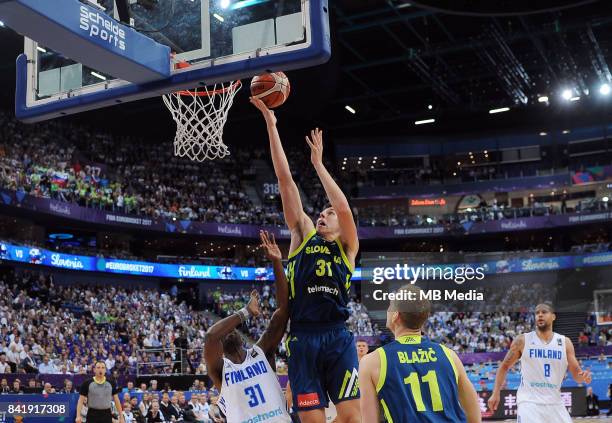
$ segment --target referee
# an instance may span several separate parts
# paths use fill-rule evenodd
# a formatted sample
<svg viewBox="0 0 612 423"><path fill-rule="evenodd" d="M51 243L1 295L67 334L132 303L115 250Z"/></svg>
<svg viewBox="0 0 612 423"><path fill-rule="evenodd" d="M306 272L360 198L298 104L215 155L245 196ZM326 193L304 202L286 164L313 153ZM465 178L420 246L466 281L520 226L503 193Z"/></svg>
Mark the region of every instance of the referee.
<svg viewBox="0 0 612 423"><path fill-rule="evenodd" d="M106 366L104 361L99 360L95 362L94 371L94 377L85 381L80 388L80 395L77 407L77 413L76 423L82 423L81 412L85 399L87 399L87 423L112 423L111 404L114 401L119 417L119 423L125 423L123 416L121 404L118 395L120 391L114 383L106 379Z"/></svg>

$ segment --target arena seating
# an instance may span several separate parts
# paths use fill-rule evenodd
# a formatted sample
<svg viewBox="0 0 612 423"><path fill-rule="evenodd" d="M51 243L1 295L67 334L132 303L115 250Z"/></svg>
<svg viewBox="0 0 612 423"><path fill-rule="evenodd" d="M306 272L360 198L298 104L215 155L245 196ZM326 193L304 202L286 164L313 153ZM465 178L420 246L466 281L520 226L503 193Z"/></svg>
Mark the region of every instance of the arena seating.
<svg viewBox="0 0 612 423"><path fill-rule="evenodd" d="M197 166L187 160L173 157L171 150L162 145L150 146L143 140L118 138L98 132L94 134L85 128L53 121L31 127L21 124L5 113L0 113L0 187L41 197L47 197L88 207L167 219L194 220L206 222L283 225L282 213L276 205L262 204L261 199L248 196L243 182L253 178L252 160L265 154L260 150L251 151L239 150L229 160L217 161L206 166ZM553 207L535 202L526 207L516 208L501 205L484 203L472 210L440 216L408 215L405 209L389 206L368 206L357 209L357 222L363 226L421 226L519 218L565 213L561 207ZM295 179L305 194L305 209L313 217L326 203L324 192L304 151L291 148L287 153ZM340 182L346 192L357 195L358 187L367 174L335 172L338 166L328 161L327 166ZM415 173L397 174L398 184L415 180L419 183L429 183L435 174L432 170L420 170ZM575 211L608 210L608 203L591 199L582 203Z"/></svg>

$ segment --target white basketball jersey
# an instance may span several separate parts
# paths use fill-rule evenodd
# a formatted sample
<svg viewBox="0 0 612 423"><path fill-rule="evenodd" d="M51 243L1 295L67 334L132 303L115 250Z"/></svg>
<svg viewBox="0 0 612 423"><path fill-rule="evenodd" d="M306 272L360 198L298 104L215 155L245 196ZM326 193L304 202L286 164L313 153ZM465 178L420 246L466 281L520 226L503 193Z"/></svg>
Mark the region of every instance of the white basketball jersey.
<svg viewBox="0 0 612 423"><path fill-rule="evenodd" d="M552 405L563 405L560 393L561 385L565 377L567 369L566 340L565 336L554 333L551 341L547 344L538 337L535 330L524 335L525 342L520 361L521 365L521 382L517 394L517 403L530 402Z"/></svg>
<svg viewBox="0 0 612 423"><path fill-rule="evenodd" d="M277 377L263 352L258 346L254 345L252 349L246 350L246 357L243 363L237 365L225 357L222 378L222 385L218 405L225 415L228 423L248 423L252 422L283 423L292 422L287 410L286 401Z"/></svg>

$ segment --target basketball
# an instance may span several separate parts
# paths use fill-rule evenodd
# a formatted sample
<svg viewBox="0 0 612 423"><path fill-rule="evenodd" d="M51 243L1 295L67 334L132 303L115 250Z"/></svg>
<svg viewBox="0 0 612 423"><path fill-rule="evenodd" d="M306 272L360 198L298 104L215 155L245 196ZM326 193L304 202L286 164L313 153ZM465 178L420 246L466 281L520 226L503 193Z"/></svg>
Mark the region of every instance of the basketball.
<svg viewBox="0 0 612 423"><path fill-rule="evenodd" d="M273 109L282 105L288 98L290 91L290 83L286 75L282 72L277 72L273 73L267 73L254 77L251 82L251 92L252 96L260 99L265 103L268 108Z"/></svg>

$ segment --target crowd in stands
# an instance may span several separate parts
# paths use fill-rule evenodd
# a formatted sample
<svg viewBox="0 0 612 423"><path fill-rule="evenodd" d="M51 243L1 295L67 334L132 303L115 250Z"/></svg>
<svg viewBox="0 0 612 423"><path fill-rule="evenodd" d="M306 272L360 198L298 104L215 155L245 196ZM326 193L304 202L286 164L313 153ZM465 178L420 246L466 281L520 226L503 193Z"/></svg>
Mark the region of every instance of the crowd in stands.
<svg viewBox="0 0 612 423"><path fill-rule="evenodd" d="M151 290L126 290L113 287L65 286L55 284L52 275L27 271L9 270L0 275L0 362L13 373L87 374L96 360L103 360L114 375L135 374L138 366L139 373L195 373L202 361L203 336L212 321L202 312L196 311L184 303L179 304L172 295ZM192 351L187 357L179 357L182 348ZM181 368L176 366L177 361L183 363Z"/></svg>
<svg viewBox="0 0 612 423"><path fill-rule="evenodd" d="M255 207L239 181L250 173L250 157L248 152L237 150L229 159L216 161L213 166L203 166L173 156L172 149L163 144L150 144L142 140L116 138L107 134L93 133L86 129L57 122L49 122L29 127L19 123L5 113L0 113L0 187L21 191L34 196L51 198L88 207L169 219L230 223L280 224L280 212L267 213L261 208Z"/></svg>
<svg viewBox="0 0 612 423"><path fill-rule="evenodd" d="M283 225L282 213L277 205L261 205L247 194L243 181L252 180L255 173L252 164L254 157L268 157L263 150L236 149L229 158L209 163L204 166L173 156L172 149L163 143L149 143L138 139L117 137L76 126L54 121L28 126L19 123L7 114L0 113L0 187L88 207L165 219L192 220L205 222ZM522 208L514 208L494 202L490 204L484 202L473 208L442 216L411 215L405 208L381 207L361 207L355 210L358 223L363 226L420 226L438 224L458 225L470 221L498 220L565 213L569 210L562 205L555 207L534 202ZM295 180L304 194L304 206L308 215L315 216L327 203L325 194L305 151L289 148L287 154ZM329 160L325 163L349 195L357 195L359 186L376 179L372 172L336 172L336 167ZM423 168L387 175L395 183L427 183L438 174L431 169ZM574 211L586 211L607 209L607 203L586 201Z"/></svg>
<svg viewBox="0 0 612 423"><path fill-rule="evenodd" d="M250 297L251 289L245 289L234 291L218 288L214 291L209 293L207 303L212 304L216 313L222 317L226 317L246 305ZM265 330L268 322L272 315L276 307L275 289L269 285L265 285L260 289L260 305L262 313L257 319L251 319L248 324L248 334L253 340L257 340ZM356 298L352 298L348 304L351 314L347 323L350 330L357 336L376 336L380 333L376 324L372 322L365 306L360 303Z"/></svg>
<svg viewBox="0 0 612 423"><path fill-rule="evenodd" d="M495 352L504 351L508 349L512 341L517 335L530 331L533 326L534 320L533 313L504 313L500 312L492 313L478 313L468 312L464 313L442 312L437 312L430 317L425 327L425 333L432 339L450 347L458 353L487 352Z"/></svg>
<svg viewBox="0 0 612 423"><path fill-rule="evenodd" d="M592 313L585 322L584 329L580 333L578 341L578 346L612 346L612 325L604 325L598 326L596 316ZM612 314L608 314L607 316L601 316L600 319L606 319L606 321L612 321Z"/></svg>

